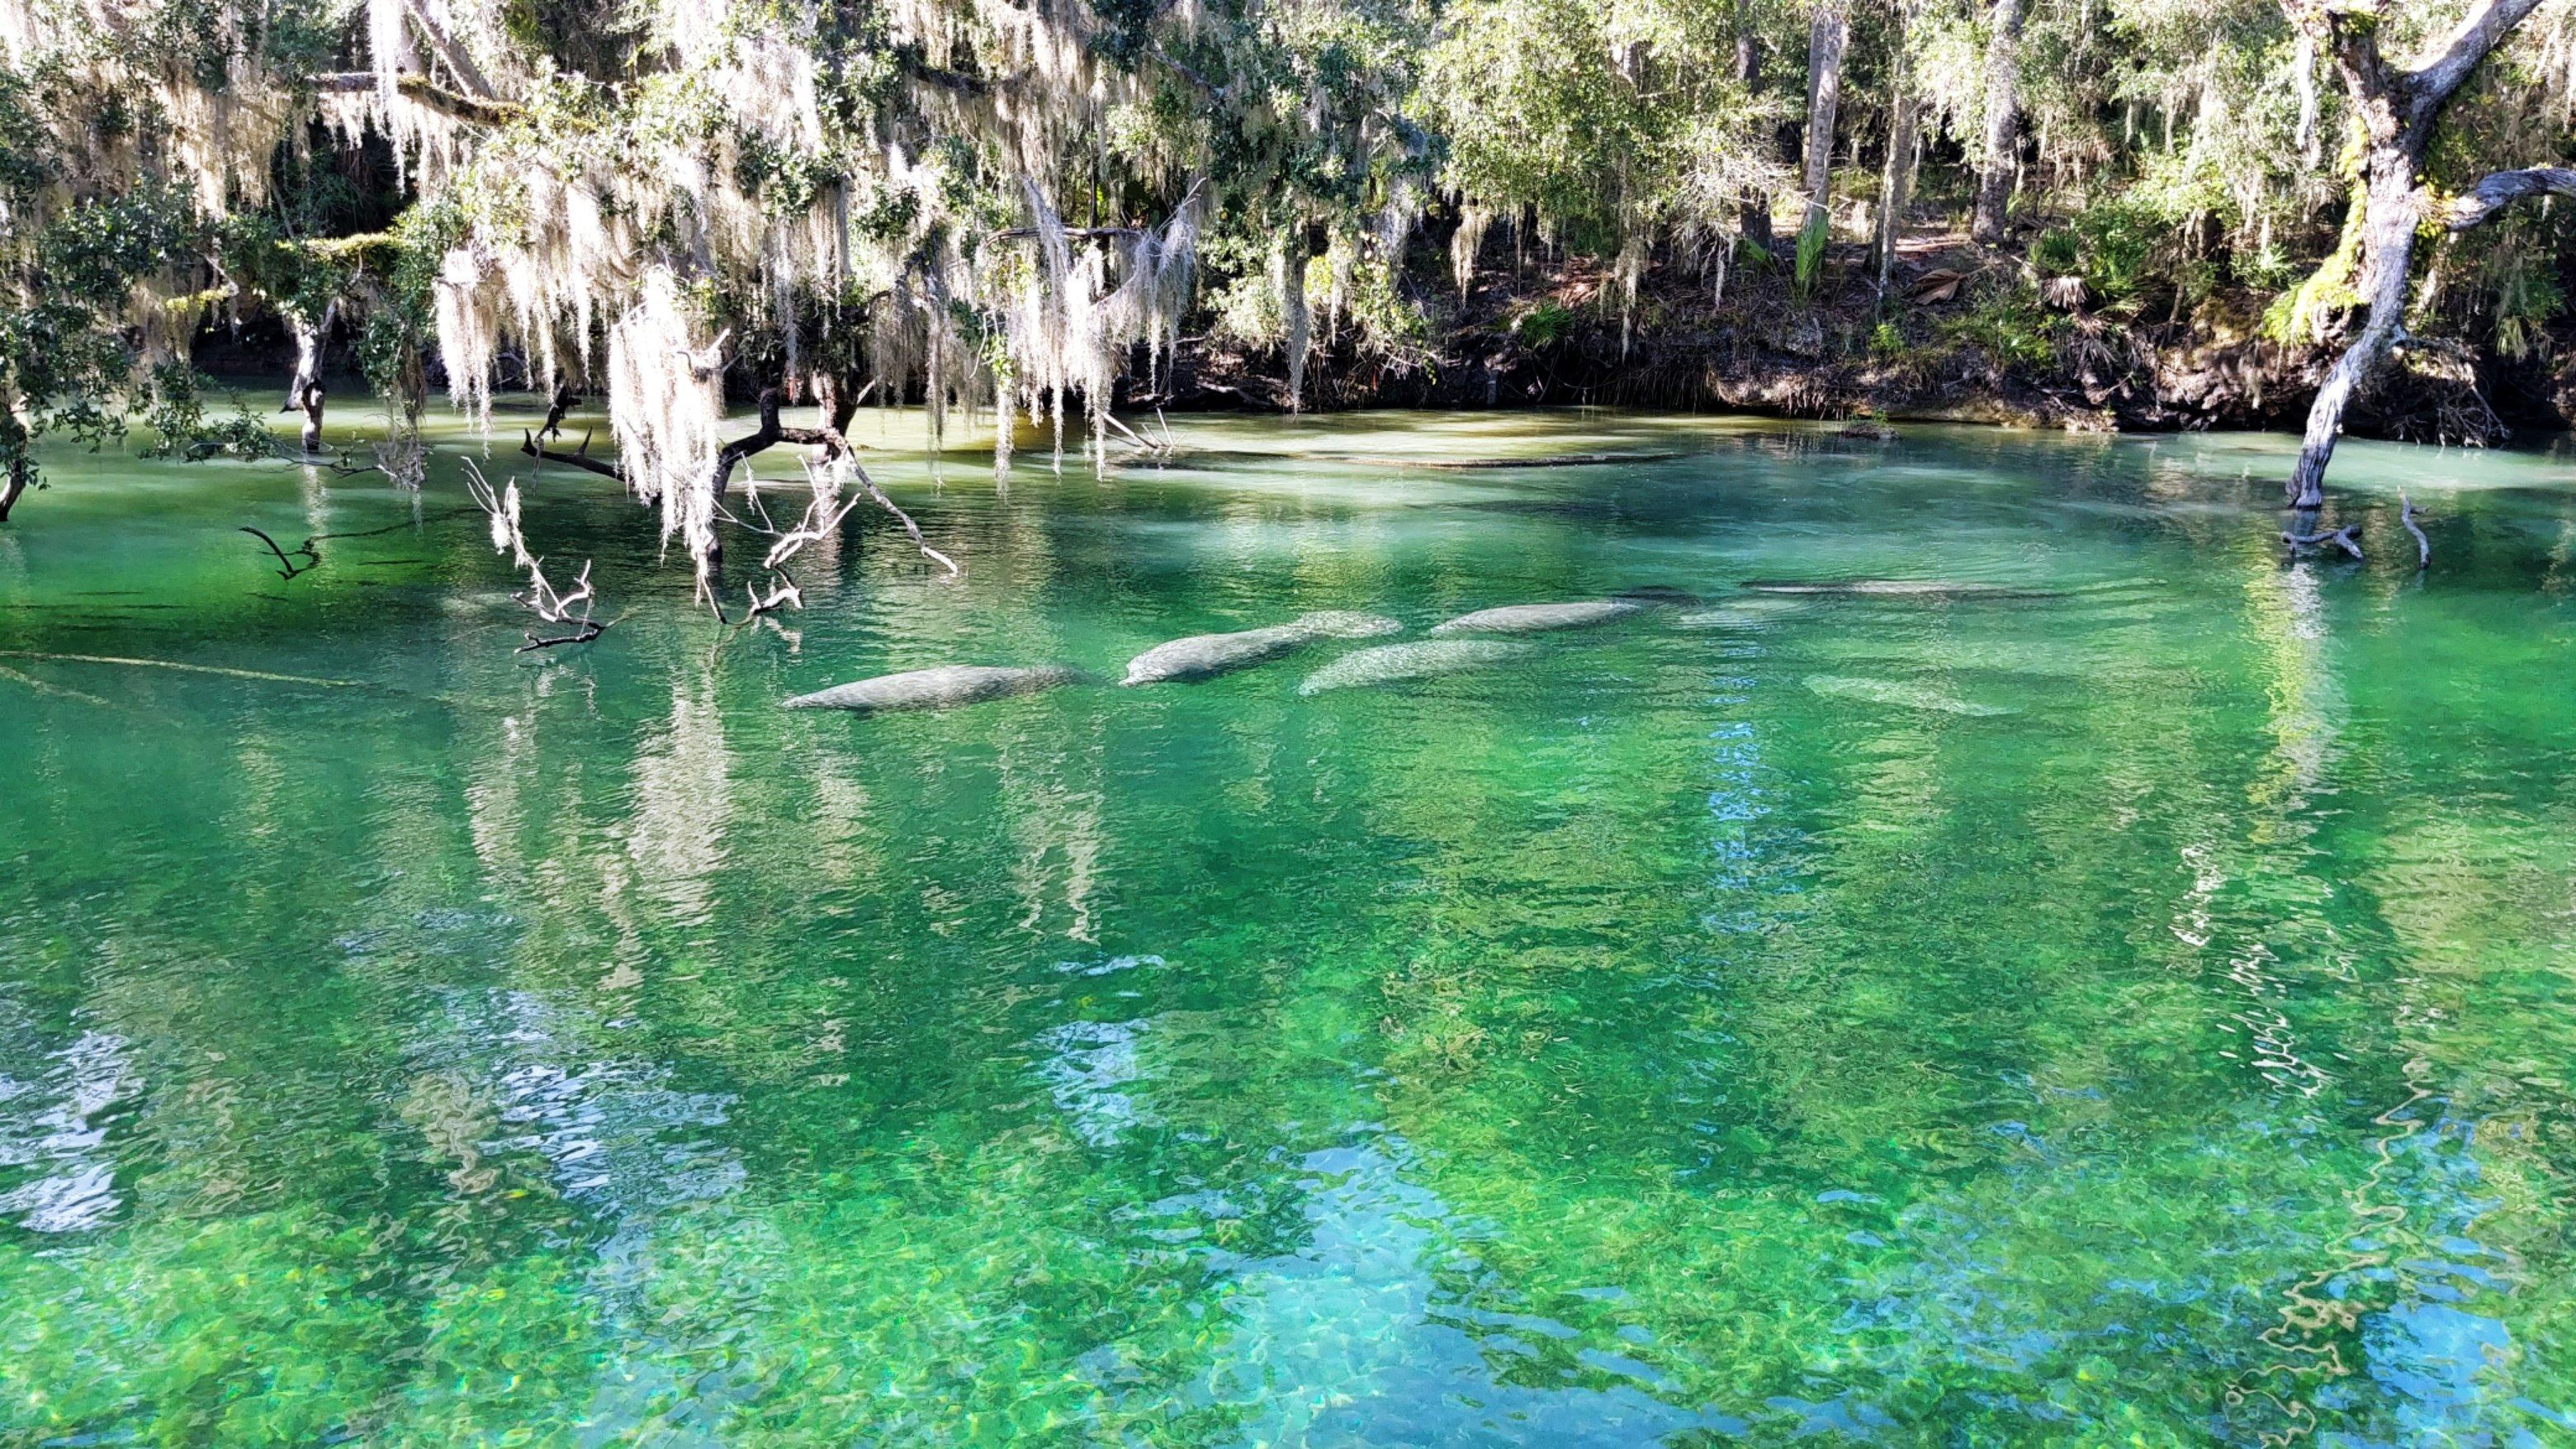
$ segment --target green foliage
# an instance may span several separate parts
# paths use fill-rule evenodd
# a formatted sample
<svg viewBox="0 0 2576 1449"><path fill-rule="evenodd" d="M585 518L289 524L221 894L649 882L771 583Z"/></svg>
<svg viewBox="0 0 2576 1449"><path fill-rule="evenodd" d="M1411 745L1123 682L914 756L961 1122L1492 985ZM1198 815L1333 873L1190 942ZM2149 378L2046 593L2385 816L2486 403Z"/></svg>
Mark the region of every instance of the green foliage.
<svg viewBox="0 0 2576 1449"><path fill-rule="evenodd" d="M1450 8L1443 38L1426 58L1423 94L1451 152L1444 178L1465 195L1506 212L1533 207L1553 236L1580 251L1607 258L1632 236L1704 222L1736 203L1735 181L1765 174L1755 134L1771 115L1731 79L1731 10L1708 0L1657 0L1614 8L1573 0L1467 0Z"/></svg>
<svg viewBox="0 0 2576 1449"><path fill-rule="evenodd" d="M1792 276L1792 293L1803 300L1810 299L1815 295L1822 278L1823 261L1828 240L1828 228L1820 217L1802 227L1797 241Z"/></svg>
<svg viewBox="0 0 2576 1449"><path fill-rule="evenodd" d="M360 364L372 387L386 398L416 408L425 391L422 358L433 334L434 288L444 253L464 234L466 223L460 207L440 202L406 210L387 243L392 258L383 283L383 294L368 314L357 345Z"/></svg>
<svg viewBox="0 0 2576 1449"><path fill-rule="evenodd" d="M236 396L231 416L209 420L204 393L209 381L184 362L168 361L155 366L140 394L142 421L150 435L139 451L143 457L180 457L195 461L219 455L249 458L268 454L271 442L264 423Z"/></svg>
<svg viewBox="0 0 2576 1449"><path fill-rule="evenodd" d="M1976 288L1966 309L1942 316L1936 326L1939 340L1953 347L1971 347L1982 353L1999 369L2047 367L2056 361L2058 340L2068 326L2065 317L2043 309L2033 289L2023 283Z"/></svg>
<svg viewBox="0 0 2576 1449"><path fill-rule="evenodd" d="M2158 266L2159 253L2168 245L2172 229L2143 206L2123 200L2106 200L2078 212L2061 225L2045 232L2034 242L2030 255L2033 266L2044 276L2074 275L2082 279L2096 306L2104 310L2132 310L2162 278Z"/></svg>
<svg viewBox="0 0 2576 1449"><path fill-rule="evenodd" d="M1534 350L1544 349L1562 339L1573 327L1577 317L1572 310L1551 299L1533 303L1516 314L1510 324L1510 330L1524 345Z"/></svg>

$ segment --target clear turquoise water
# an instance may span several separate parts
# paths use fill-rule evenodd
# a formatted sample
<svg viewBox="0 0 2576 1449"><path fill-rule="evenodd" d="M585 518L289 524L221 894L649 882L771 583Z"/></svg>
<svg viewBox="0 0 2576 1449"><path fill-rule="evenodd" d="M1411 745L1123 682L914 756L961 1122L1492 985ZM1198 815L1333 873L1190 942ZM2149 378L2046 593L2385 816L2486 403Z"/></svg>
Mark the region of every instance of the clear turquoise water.
<svg viewBox="0 0 2576 1449"><path fill-rule="evenodd" d="M529 529L556 558L596 557L613 630L592 649L519 657L509 580L444 463L424 498L284 468L64 457L0 542L0 1443L1353 1444L2576 1442L2576 492L2563 457L2346 446L2335 479L2377 550L2366 566L2277 560L2278 439L2076 439L1923 429L1882 445L1799 425L1569 414L1185 424L1201 452L1168 469L932 462L889 429L877 470L968 573L944 582L863 515L807 578L807 612L728 636L694 613L644 514L587 478L536 484ZM781 713L784 695L937 662L1120 664L1162 638L1350 607L1424 626L1465 610L1646 585L1705 595L1716 617L1659 609L1482 673L1301 698L1296 684L1345 644L1196 686L1076 689L930 716ZM1400 456L1684 448L1635 466L1457 472L1398 467ZM2023 593L1912 599L1758 594L1745 580L1963 579ZM321 569L280 581L242 525L323 540ZM2433 510L2437 559L2419 581L2392 519L2400 485Z"/></svg>

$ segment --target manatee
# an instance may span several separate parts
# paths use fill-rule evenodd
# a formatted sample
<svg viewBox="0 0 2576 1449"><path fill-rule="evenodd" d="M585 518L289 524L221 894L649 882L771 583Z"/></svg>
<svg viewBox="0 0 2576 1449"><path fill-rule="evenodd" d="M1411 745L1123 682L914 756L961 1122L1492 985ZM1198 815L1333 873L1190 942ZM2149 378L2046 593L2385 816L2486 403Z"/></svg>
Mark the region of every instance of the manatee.
<svg viewBox="0 0 2576 1449"><path fill-rule="evenodd" d="M1121 684L1131 686L1177 680L1191 683L1272 659L1323 639L1375 637L1400 632L1401 623L1381 616L1345 611L1310 612L1287 624L1234 632L1188 636L1159 645L1131 659Z"/></svg>
<svg viewBox="0 0 2576 1449"><path fill-rule="evenodd" d="M2020 589L1986 584L1937 580L1862 579L1835 581L1746 581L1741 588L1765 594L1845 596L1852 597L2035 599L2061 597L2058 591Z"/></svg>
<svg viewBox="0 0 2576 1449"><path fill-rule="evenodd" d="M1477 611L1436 624L1429 632L1434 635L1469 633L1527 633L1595 626L1639 611L1644 605L1626 599L1601 599L1566 603L1512 605Z"/></svg>
<svg viewBox="0 0 2576 1449"><path fill-rule="evenodd" d="M1064 666L1002 667L952 665L891 674L844 684L784 701L783 709L836 709L865 712L944 708L1042 691L1077 681L1079 672Z"/></svg>
<svg viewBox="0 0 2576 1449"><path fill-rule="evenodd" d="M1846 676L1820 675L1806 677L1804 682L1809 690L1824 696L1975 717L2007 715L2016 712L2009 708L1958 699L1917 685L1896 681Z"/></svg>
<svg viewBox="0 0 2576 1449"><path fill-rule="evenodd" d="M1535 652L1534 645L1502 641L1443 639L1375 646L1348 653L1307 678L1299 690L1303 696L1331 690L1420 678L1517 661Z"/></svg>

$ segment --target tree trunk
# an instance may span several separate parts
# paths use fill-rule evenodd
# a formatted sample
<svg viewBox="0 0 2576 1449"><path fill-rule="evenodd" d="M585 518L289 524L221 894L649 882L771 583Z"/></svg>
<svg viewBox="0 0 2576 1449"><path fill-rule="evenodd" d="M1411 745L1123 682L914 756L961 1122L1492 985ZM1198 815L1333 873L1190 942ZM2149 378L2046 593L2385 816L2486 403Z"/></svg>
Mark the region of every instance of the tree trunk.
<svg viewBox="0 0 2576 1449"><path fill-rule="evenodd" d="M1312 342L1311 310L1306 290L1306 275L1309 253L1305 228L1297 224L1283 229L1271 260L1283 331L1288 383L1288 412L1303 412L1305 376Z"/></svg>
<svg viewBox="0 0 2576 1449"><path fill-rule="evenodd" d="M310 457L322 451L322 424L326 394L320 376L321 356L340 304L335 300L328 304L319 323L309 325L290 318L290 324L297 347L297 362L284 411L303 410L306 419L301 431L301 450Z"/></svg>
<svg viewBox="0 0 2576 1449"><path fill-rule="evenodd" d="M5 481L0 481L0 523L5 523L13 506L33 482L33 466L30 451L33 441L31 434L19 417L16 408L17 396L13 388L6 397L0 397L0 456L7 459Z"/></svg>
<svg viewBox="0 0 2576 1449"><path fill-rule="evenodd" d="M2018 46L2024 19L2024 0L1996 0L1987 55L1986 130L1972 230L1975 240L1991 244L2003 239L2011 192L2017 169L2019 116L2017 88L2018 74Z"/></svg>
<svg viewBox="0 0 2576 1449"><path fill-rule="evenodd" d="M1822 235L1829 223L1830 167L1843 64L1848 38L1848 13L1842 0L1821 0L1811 20L1804 177L1806 208L1801 230L1801 246L1811 245L1807 238Z"/></svg>
<svg viewBox="0 0 2576 1449"><path fill-rule="evenodd" d="M1743 238L1767 252L1776 252L1776 241L1772 227L1771 196L1761 188L1749 186L1740 194L1738 204L1739 232ZM1746 7L1740 3L1737 9L1734 42L1734 77L1748 99L1760 93L1759 41Z"/></svg>
<svg viewBox="0 0 2576 1449"><path fill-rule="evenodd" d="M2292 508L2313 509L2322 504L2322 481L2337 442L2343 415L2353 396L2373 379L2402 334L2412 245L2421 207L2415 183L2420 158L2401 141L2376 144L2364 159L2363 230L2357 290L2368 310L2362 329L2328 373L2311 408L2300 453L2285 489Z"/></svg>
<svg viewBox="0 0 2576 1449"><path fill-rule="evenodd" d="M1895 15L1890 73L1890 132L1883 168L1876 264L1878 288L1883 297L1889 284L1911 190L1913 156L1917 143L1918 111L1907 48L1908 5L1898 5Z"/></svg>

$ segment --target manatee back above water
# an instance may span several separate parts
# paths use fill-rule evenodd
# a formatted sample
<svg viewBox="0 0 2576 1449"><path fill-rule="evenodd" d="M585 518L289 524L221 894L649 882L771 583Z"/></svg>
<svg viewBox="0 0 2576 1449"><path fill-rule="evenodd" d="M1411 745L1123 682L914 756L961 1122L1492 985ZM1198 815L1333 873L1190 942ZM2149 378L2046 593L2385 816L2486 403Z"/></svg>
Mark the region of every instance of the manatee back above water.
<svg viewBox="0 0 2576 1449"><path fill-rule="evenodd" d="M1299 688L1303 696L1331 690L1415 679L1514 662L1536 653L1535 645L1491 640L1441 639L1375 646L1347 654L1309 676Z"/></svg>
<svg viewBox="0 0 2576 1449"><path fill-rule="evenodd" d="M1402 625L1392 618L1351 611L1316 611L1282 625L1249 630L1183 637L1151 648L1130 661L1122 685L1131 686L1160 682L1202 680L1271 659L1323 639L1375 637L1400 632Z"/></svg>
<svg viewBox="0 0 2576 1449"><path fill-rule="evenodd" d="M833 709L866 712L943 708L1042 691L1077 681L1079 672L1065 666L1005 667L950 665L891 674L844 684L783 701L782 709Z"/></svg>
<svg viewBox="0 0 2576 1449"><path fill-rule="evenodd" d="M1628 599L1601 599L1561 603L1513 605L1486 609L1453 618L1434 626L1429 632L1435 636L1466 633L1527 633L1598 625L1639 611L1644 605Z"/></svg>

